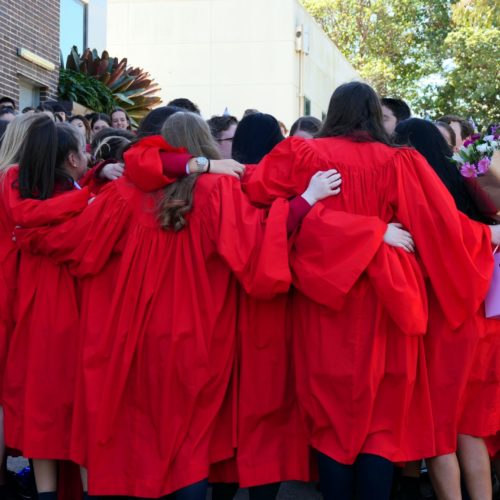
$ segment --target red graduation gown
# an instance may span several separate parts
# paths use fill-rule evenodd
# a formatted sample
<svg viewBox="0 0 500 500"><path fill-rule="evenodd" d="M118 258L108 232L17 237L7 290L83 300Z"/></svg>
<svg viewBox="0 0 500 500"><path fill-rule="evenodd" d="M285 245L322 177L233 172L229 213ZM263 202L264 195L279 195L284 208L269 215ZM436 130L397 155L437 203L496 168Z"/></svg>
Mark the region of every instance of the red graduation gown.
<svg viewBox="0 0 500 500"><path fill-rule="evenodd" d="M89 190L74 191L43 201L20 198L18 191L14 184L17 178L17 168L12 168L7 173L2 186L1 210L2 240L2 273L8 292L2 300L2 309L7 303L12 315L7 320L8 329L12 328L3 384L3 403L5 415L5 438L7 446L20 450L27 456L35 458L68 459L77 344L78 306L74 281L65 268L54 264L50 259L21 252L20 259L12 240L13 229L17 224L26 227L60 221L83 210L88 204ZM2 338L9 334L9 330L2 330Z"/></svg>
<svg viewBox="0 0 500 500"><path fill-rule="evenodd" d="M126 209L125 205L111 196L112 201L108 200L107 207L98 217L70 221L56 230L50 227L33 231L19 231L18 242L29 251L46 255L63 264L67 263L73 275L79 277L80 307L80 342L71 439L71 460L86 466L88 461L88 444L92 442L100 391L106 367L105 360L112 348L113 337L103 338L102 334L113 296L125 238L120 237L122 228L117 224ZM183 149L173 148L159 136L144 138L132 146L124 155L129 173L144 191L159 189L175 181L175 177L163 176L160 156L161 152L183 156ZM107 191L109 183L95 181L94 172L90 171L83 183L92 186L92 192ZM97 242L93 242L95 234L106 234L106 238ZM93 253L86 252L89 245L93 245Z"/></svg>
<svg viewBox="0 0 500 500"><path fill-rule="evenodd" d="M290 296L279 296L267 301L257 300L242 292L240 300L238 321L239 327L238 360L234 378L236 386L233 390L235 401L229 400L219 418L219 428L227 440L231 437L227 431L233 425L235 455L231 460L215 464L211 469L210 480L216 482L238 482L242 488L287 480L311 480L311 462L307 430L297 402L292 354L292 336L287 311L290 304ZM343 218L332 219L330 230L336 231L338 225L349 231L350 237L377 246L381 244L387 225L375 217L351 216L346 219L345 213ZM252 165L247 168L242 184L244 188L256 165Z"/></svg>
<svg viewBox="0 0 500 500"><path fill-rule="evenodd" d="M291 257L294 284L297 288L291 313L294 331L296 375L299 399L309 421L312 446L341 462L352 463L359 453L374 453L395 461L406 461L432 455L435 451L428 379L422 334L426 332L427 306L423 275L427 275L445 317L452 326L458 327L475 314L488 288L492 265L488 229L460 217L450 196L422 157L413 150L391 148L375 143L357 142L348 138L332 138L307 141L292 138L278 145L264 160L248 182L247 191L254 202L266 203L278 196L290 196L302 191L312 173L319 168L336 168L343 174L343 193L318 204L304 220ZM355 243L346 229L328 232L330 209L402 222L414 235L420 260L399 250L371 242Z"/></svg>
<svg viewBox="0 0 500 500"><path fill-rule="evenodd" d="M88 455L89 491L94 494L116 494L155 497L168 493L206 477L211 459L210 447L213 425L227 390L234 358L237 288L236 276L247 292L267 297L287 290L290 279L287 257L286 224L288 205L283 201L276 202L265 221L263 212L252 207L242 193L237 179L219 176L201 176L197 183L193 208L187 228L178 233L159 229L155 217L157 198L135 188L128 177L118 180L106 187L80 218L79 227L92 227L102 214L114 212L112 228L95 233L91 242L80 233L88 265L101 251L101 247L126 238L115 294L108 321L94 354L106 367L101 399L98 403L97 435ZM64 232L64 241L74 245L78 233ZM78 267L79 255L69 256L71 268ZM136 175L126 166L126 176ZM50 244L43 238L41 246Z"/></svg>
<svg viewBox="0 0 500 500"><path fill-rule="evenodd" d="M481 437L495 436L500 430L500 321L484 319L484 310L482 308L477 318L477 329L482 335L477 342L472 365L465 389L461 404L458 433Z"/></svg>
<svg viewBox="0 0 500 500"><path fill-rule="evenodd" d="M236 483L242 487L246 487L291 480L309 481L311 479L308 437L295 395L295 385L291 355L290 329L287 324L288 295L280 295L270 300L257 300L241 290L238 307L238 328L237 361L232 380L233 386L218 417L215 439L216 443L229 441L234 449L234 455L231 460L213 464L210 473L210 481Z"/></svg>
<svg viewBox="0 0 500 500"><path fill-rule="evenodd" d="M496 460L500 459L500 431L494 436L490 437L486 439L486 443L488 448L489 453L492 459L496 459Z"/></svg>
<svg viewBox="0 0 500 500"><path fill-rule="evenodd" d="M209 477L216 482L239 482L242 487L246 487L288 480L308 480L312 478L307 428L298 405L292 351L293 339L288 310L292 299L291 295L281 296L265 301L257 300L242 293L239 308L239 332L237 384L237 418L237 437L235 441L235 460L231 463L215 464ZM387 225L375 217L354 216L332 212L334 216L330 221L329 231L348 231L350 237L376 249L381 244ZM316 260L322 252L314 239L302 238L316 250ZM229 420L223 423L224 427L231 425L232 419L226 416Z"/></svg>
<svg viewBox="0 0 500 500"><path fill-rule="evenodd" d="M123 400L116 411L102 412L99 428L104 427L96 457L99 462L93 475L92 458L89 462L90 489L100 493L110 492L108 482L96 471L110 462L108 458L121 456L119 437L124 437L131 425L143 428L152 423L157 432L132 445L131 455L141 457L140 464L127 464L123 471L127 480L118 493L151 496L168 493L207 476L211 453L210 447L211 429L227 389L234 351L234 336L237 290L229 270L236 273L247 289L269 295L287 288L286 236L283 226L287 213L280 207L275 208L282 216L270 215L274 225L281 221L282 229L268 227L262 253L253 250L260 231L259 212L249 206L242 205L239 184L231 179L202 177L199 181L188 229L176 235L159 230L151 214L144 234L129 240L136 251L149 256L149 263L136 256L130 264L142 268L123 277L127 282L140 272L145 274L140 283L142 294L148 292L145 299L137 298L141 319L139 331L126 335L128 345L115 351L111 360L111 371L106 380L113 385L103 393L114 394L117 377L119 395L123 357L138 356L137 365L130 364L127 384L123 386ZM125 335L123 330L132 320L123 316L124 310L117 307L118 335ZM150 414L138 420L132 409L137 403L136 398L149 408ZM168 375L158 389L151 388L161 371L167 370ZM158 445L151 448L150 442L156 438ZM161 264L159 269L153 270L156 260ZM153 299L151 286L159 296ZM154 300L151 310L146 300ZM165 353L159 353L160 345L164 345ZM117 302L125 304L128 300L124 297ZM133 472L137 477L131 481L129 477ZM148 361L147 371L141 360ZM279 231L285 240L278 241ZM114 371L113 359L119 364ZM147 314L145 324L142 310Z"/></svg>

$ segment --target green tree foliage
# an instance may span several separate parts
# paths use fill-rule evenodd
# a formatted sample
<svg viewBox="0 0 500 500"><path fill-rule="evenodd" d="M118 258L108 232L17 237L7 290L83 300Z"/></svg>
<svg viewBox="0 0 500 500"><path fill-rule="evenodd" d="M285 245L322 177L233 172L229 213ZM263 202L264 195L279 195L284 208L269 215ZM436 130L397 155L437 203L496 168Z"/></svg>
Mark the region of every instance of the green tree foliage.
<svg viewBox="0 0 500 500"><path fill-rule="evenodd" d="M451 111L486 119L486 114L492 118L498 115L498 72L495 68L498 60L499 33L497 4L488 0L302 0L304 5L316 19L337 46L363 77L373 85L381 95L399 96L409 101L416 112L438 114Z"/></svg>
<svg viewBox="0 0 500 500"><path fill-rule="evenodd" d="M499 69L500 51L500 4L486 0L461 0L452 6L451 26L444 45L444 53L449 66L443 70L444 85L425 89L422 105L436 110L437 114L453 110L458 114L474 117L481 124L500 121Z"/></svg>

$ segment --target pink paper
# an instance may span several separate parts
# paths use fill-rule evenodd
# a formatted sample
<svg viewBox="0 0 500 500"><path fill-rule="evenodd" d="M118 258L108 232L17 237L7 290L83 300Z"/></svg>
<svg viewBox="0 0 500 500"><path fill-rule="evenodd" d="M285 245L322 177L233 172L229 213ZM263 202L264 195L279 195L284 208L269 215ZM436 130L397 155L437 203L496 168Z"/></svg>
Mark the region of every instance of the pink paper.
<svg viewBox="0 0 500 500"><path fill-rule="evenodd" d="M489 290L485 299L485 317L490 318L500 319L500 253L495 253L494 258L494 269L492 279Z"/></svg>

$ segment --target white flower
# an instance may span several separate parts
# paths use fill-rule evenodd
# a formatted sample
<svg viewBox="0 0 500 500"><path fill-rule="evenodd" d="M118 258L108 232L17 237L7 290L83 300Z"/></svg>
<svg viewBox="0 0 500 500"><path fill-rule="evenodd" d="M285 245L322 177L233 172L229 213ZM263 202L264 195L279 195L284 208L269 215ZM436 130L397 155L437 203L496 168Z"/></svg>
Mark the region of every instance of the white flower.
<svg viewBox="0 0 500 500"><path fill-rule="evenodd" d="M494 141L490 141L490 145L493 150L498 149L499 145L499 143L500 142L492 140Z"/></svg>
<svg viewBox="0 0 500 500"><path fill-rule="evenodd" d="M479 153L485 154L489 152L490 150L490 145L486 144L481 144L476 147L476 148Z"/></svg>
<svg viewBox="0 0 500 500"><path fill-rule="evenodd" d="M490 142L494 141L494 135L487 135L489 136L484 136L483 140L488 141Z"/></svg>
<svg viewBox="0 0 500 500"><path fill-rule="evenodd" d="M464 164L465 162L461 155L457 152L455 152L452 157L453 158L451 159L460 164Z"/></svg>

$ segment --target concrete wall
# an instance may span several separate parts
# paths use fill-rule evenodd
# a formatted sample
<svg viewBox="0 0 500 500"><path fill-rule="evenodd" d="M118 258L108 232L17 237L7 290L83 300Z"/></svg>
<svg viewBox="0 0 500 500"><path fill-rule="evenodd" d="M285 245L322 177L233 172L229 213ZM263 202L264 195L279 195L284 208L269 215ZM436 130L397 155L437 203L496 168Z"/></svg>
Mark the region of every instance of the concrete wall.
<svg viewBox="0 0 500 500"><path fill-rule="evenodd" d="M321 119L323 113L326 113L331 95L334 89L342 83L360 79L359 75L345 58L340 51L332 42L313 18L299 3L295 1L295 24L304 26L305 39L309 41L309 55L303 57L304 63L304 95L311 100L312 107L311 114ZM298 58L296 58L294 71L298 76L299 72ZM298 92L298 78L297 81L297 94Z"/></svg>
<svg viewBox="0 0 500 500"><path fill-rule="evenodd" d="M254 108L273 114L289 125L298 117L299 107L299 56L295 50L295 30L297 22L306 23L310 31L310 55L305 57L305 94L313 103L313 113L321 118L336 81L349 80L356 75L318 26L295 0L108 0L107 47L111 54L128 58L130 64L142 67L151 73L162 87L162 96L165 102L177 97L188 97L198 104L205 117L222 113L227 106L232 114L240 117L246 108Z"/></svg>

